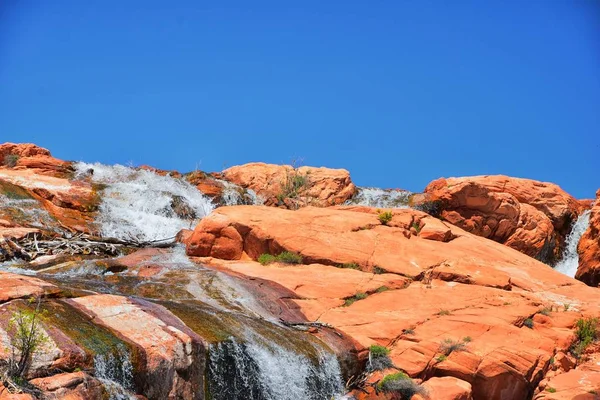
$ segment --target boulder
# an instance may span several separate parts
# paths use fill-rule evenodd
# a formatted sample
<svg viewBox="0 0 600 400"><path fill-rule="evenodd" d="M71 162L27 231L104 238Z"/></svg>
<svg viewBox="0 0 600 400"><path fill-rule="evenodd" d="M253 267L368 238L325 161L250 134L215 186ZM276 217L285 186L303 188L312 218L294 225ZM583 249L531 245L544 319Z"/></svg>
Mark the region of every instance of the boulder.
<svg viewBox="0 0 600 400"><path fill-rule="evenodd" d="M279 165L260 163L250 163L244 165L231 167L223 171L222 175L226 180L242 187L251 189L264 198L266 205L277 205L295 208L299 206L311 205L321 207L342 204L353 196L356 191L356 187L352 182L348 171L343 169L318 168L305 166L297 168L287 165Z"/></svg>
<svg viewBox="0 0 600 400"><path fill-rule="evenodd" d="M451 377L446 377L438 378L434 377L425 382L423 386L427 394L425 397L414 397L414 400L421 399L452 400L472 400L472 391L471 386L469 383L459 379Z"/></svg>
<svg viewBox="0 0 600 400"><path fill-rule="evenodd" d="M596 202L590 211L589 226L581 238L578 245L579 262L579 266L576 274L576 278L591 286L597 287L600 283L600 189L596 193L597 197Z"/></svg>
<svg viewBox="0 0 600 400"><path fill-rule="evenodd" d="M435 211L444 219L472 233L497 241L547 263L552 263L560 257L566 236L569 232L572 224L583 210L583 203L575 199L555 184L519 178L497 175L454 178L441 178L432 182L426 187L424 204L436 203Z"/></svg>
<svg viewBox="0 0 600 400"><path fill-rule="evenodd" d="M46 149L33 144L24 143L22 144L9 143L0 144L0 166L6 166L7 156L15 156L15 161L22 157L47 156L51 156L50 151Z"/></svg>

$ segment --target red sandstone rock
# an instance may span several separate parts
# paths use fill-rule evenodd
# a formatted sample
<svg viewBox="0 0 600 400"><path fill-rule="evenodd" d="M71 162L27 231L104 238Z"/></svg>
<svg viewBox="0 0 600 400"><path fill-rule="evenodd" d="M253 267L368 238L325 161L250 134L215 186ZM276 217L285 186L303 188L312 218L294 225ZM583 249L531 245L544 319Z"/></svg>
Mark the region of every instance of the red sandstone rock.
<svg viewBox="0 0 600 400"><path fill-rule="evenodd" d="M23 298L27 298L32 296L37 297L43 294L55 294L61 291L55 286L39 279L32 277L18 275L13 273L0 271L0 304L13 299Z"/></svg>
<svg viewBox="0 0 600 400"><path fill-rule="evenodd" d="M600 284L600 189L596 192L597 198L595 203L590 212L590 223L588 228L580 240L578 245L579 261L579 267L576 274L576 278L590 285L595 287Z"/></svg>
<svg viewBox="0 0 600 400"><path fill-rule="evenodd" d="M258 207L238 206L218 209L198 225L188 244L188 250L203 248L203 255L214 255L211 246L203 246L202 235L210 232L215 241L223 227L236 228L245 252L254 259L263 253L276 254L284 250L301 253L307 265L295 266L279 264L263 266L253 262L227 262L211 259L208 264L253 277L263 277L293 290L301 298L293 300L308 319L331 325L365 346L380 344L390 347L393 364L414 378L453 377L472 385L472 397L476 400L526 399L550 368L550 361L556 350L566 351L573 341L572 325L582 315L596 315L600 310L595 290L565 276L545 265L510 248L471 234L415 210L394 210L392 221L385 227L379 222L375 210L364 207L318 208L308 207L295 211ZM464 350L452 352L446 360L438 361L440 345L446 340L462 341L467 338ZM427 225L436 227L435 232L450 231L450 240L431 240L421 235ZM330 267L349 262L357 263L363 271L388 271L394 274L371 275L365 272ZM352 293L367 293L366 298L344 306L345 299L353 297ZM548 316L535 314L549 304L556 310ZM362 276L371 276L367 286L353 283ZM533 329L523 326L523 321L535 315ZM396 282L391 277L395 274L401 274L415 281L399 276ZM387 286L388 290L373 290L377 285ZM570 304L569 312L564 311L564 304ZM309 264L319 262L332 266Z"/></svg>
<svg viewBox="0 0 600 400"><path fill-rule="evenodd" d="M15 186L32 198L38 200L48 212L58 220L64 226L77 231L89 232L92 226L93 214L96 210L100 200L91 184L79 181L75 182L53 176L41 175L34 169L0 169L0 184L5 183Z"/></svg>
<svg viewBox="0 0 600 400"><path fill-rule="evenodd" d="M295 176L299 176L305 180L305 184L301 186L298 192L299 199L292 203L301 205L328 206L342 204L354 195L356 188L352 182L348 170L310 167L302 167L295 169L288 165L277 165L261 163L252 163L231 167L222 172L224 178L244 188L252 189L259 195L265 198L265 205L277 205L284 199L278 199L278 195L282 194L286 180Z"/></svg>
<svg viewBox="0 0 600 400"><path fill-rule="evenodd" d="M451 377L446 377L438 378L434 377L425 382L423 385L428 395L423 397L418 395L413 398L415 400L427 399L446 400L472 400L472 393L471 385L467 382Z"/></svg>
<svg viewBox="0 0 600 400"><path fill-rule="evenodd" d="M8 155L14 155L20 157L45 156L51 156L50 151L33 144L25 144L5 143L0 145L0 165L3 165L5 157Z"/></svg>
<svg viewBox="0 0 600 400"><path fill-rule="evenodd" d="M582 204L555 184L525 179L502 176L477 176L471 177L439 179L430 183L425 190L427 201L436 203L441 209L441 216L446 220L470 232L505 244L533 257L546 261L551 261L559 257L566 236L572 223L583 209Z"/></svg>

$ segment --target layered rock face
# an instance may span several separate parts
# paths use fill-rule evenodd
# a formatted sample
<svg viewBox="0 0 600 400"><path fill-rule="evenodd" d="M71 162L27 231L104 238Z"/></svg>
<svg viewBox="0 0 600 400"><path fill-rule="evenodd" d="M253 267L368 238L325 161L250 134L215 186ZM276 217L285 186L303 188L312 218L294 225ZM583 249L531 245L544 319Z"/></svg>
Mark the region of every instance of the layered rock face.
<svg viewBox="0 0 600 400"><path fill-rule="evenodd" d="M545 376L560 376L561 370L554 372L554 357L563 357L575 340L573 333L575 321L583 316L595 316L600 312L600 301L594 290L515 250L478 236L415 210L396 210L386 226L379 221L376 210L365 207L316 208L308 207L295 211L258 207L239 206L218 209L200 223L188 240L187 253L193 256L202 256L205 263L237 273L276 282L294 291L299 297L295 302L310 321L329 324L366 347L375 344L390 347L392 364L417 379L425 380L433 393L455 393L454 398L489 400L527 399L532 397ZM256 259L262 254L278 254L284 251L295 252L302 256L304 265L290 266L275 263L264 266L245 258ZM585 393L600 382L599 372L586 372L587 383L568 393ZM463 344L448 355L441 349L447 341ZM370 392L357 395L364 399L384 399L386 395ZM450 376L455 380L436 381Z"/></svg>
<svg viewBox="0 0 600 400"><path fill-rule="evenodd" d="M591 286L597 287L600 283L600 188L596 193L597 198L590 212L590 220L589 227L581 238L578 246L579 260L579 268L575 277Z"/></svg>
<svg viewBox="0 0 600 400"><path fill-rule="evenodd" d="M266 205L279 205L294 208L306 205L310 205L322 207L341 204L352 197L356 191L356 186L352 183L348 170L310 167L294 168L288 165L277 165L261 163L251 163L232 167L223 171L222 175L225 179L242 187L251 189L264 198Z"/></svg>
<svg viewBox="0 0 600 400"><path fill-rule="evenodd" d="M498 175L440 179L430 183L425 190L430 200L437 203L441 217L451 223L477 235L497 241L542 261L552 263L560 257L566 236L569 232L571 225L582 211L584 205L554 184Z"/></svg>

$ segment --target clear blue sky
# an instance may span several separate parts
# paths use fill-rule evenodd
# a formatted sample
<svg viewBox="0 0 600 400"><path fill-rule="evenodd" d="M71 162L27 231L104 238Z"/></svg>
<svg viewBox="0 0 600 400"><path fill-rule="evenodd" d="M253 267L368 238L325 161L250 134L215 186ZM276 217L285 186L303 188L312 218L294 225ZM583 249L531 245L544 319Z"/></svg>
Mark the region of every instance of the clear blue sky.
<svg viewBox="0 0 600 400"><path fill-rule="evenodd" d="M600 2L571 0L491 1L216 1L0 0L0 141L33 142L49 148L57 158L114 163L148 164L167 169L212 171L251 161L285 163L298 156L308 165L347 168L357 184L418 190L437 177L500 173L555 182L577 197L592 197L600 184Z"/></svg>

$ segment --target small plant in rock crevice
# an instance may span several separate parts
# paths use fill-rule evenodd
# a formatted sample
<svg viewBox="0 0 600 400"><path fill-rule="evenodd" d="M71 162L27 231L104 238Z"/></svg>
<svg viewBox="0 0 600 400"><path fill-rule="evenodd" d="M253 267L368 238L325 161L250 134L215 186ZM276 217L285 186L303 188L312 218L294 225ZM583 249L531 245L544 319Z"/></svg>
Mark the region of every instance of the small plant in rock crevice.
<svg viewBox="0 0 600 400"><path fill-rule="evenodd" d="M437 313L437 315L442 316L446 316L451 314L452 313L448 310L443 309L441 310Z"/></svg>
<svg viewBox="0 0 600 400"><path fill-rule="evenodd" d="M530 329L533 329L534 323L534 321L530 318L528 318L524 320L523 325Z"/></svg>
<svg viewBox="0 0 600 400"><path fill-rule="evenodd" d="M548 316L550 315L553 309L551 308L553 307L544 307L538 312L543 315Z"/></svg>
<svg viewBox="0 0 600 400"><path fill-rule="evenodd" d="M302 255L292 252L285 251L276 256L269 254L262 254L258 257L257 261L263 265L267 265L272 263L277 262L288 264L302 264L303 260Z"/></svg>
<svg viewBox="0 0 600 400"><path fill-rule="evenodd" d="M444 355L449 356L452 352L457 351L461 351L465 350L466 346L466 342L464 341L456 341L448 338L441 342L438 351Z"/></svg>
<svg viewBox="0 0 600 400"><path fill-rule="evenodd" d="M39 389L29 383L26 379L30 366L37 355L42 352L45 345L50 340L44 330L40 321L48 312L41 309L41 298L38 298L36 304L34 308L20 309L13 312L9 320L7 330L10 340L10 354L7 360L0 360L0 383L4 383L14 387L15 386L30 394L39 395ZM32 298L28 303L33 304L36 300Z"/></svg>
<svg viewBox="0 0 600 400"><path fill-rule="evenodd" d="M599 319L590 317L588 318L581 318L576 321L575 328L575 334L577 338L576 342L572 344L569 350L572 355L578 359L581 357L587 347L600 338L599 325Z"/></svg>
<svg viewBox="0 0 600 400"><path fill-rule="evenodd" d="M338 264L337 266L338 268L349 269L360 270L360 266L359 264L355 262L350 262L352 263L348 263Z"/></svg>
<svg viewBox="0 0 600 400"><path fill-rule="evenodd" d="M363 292L358 292L353 296L351 297L346 299L343 305L345 307L347 307L353 304L357 301L365 299L368 297L368 294Z"/></svg>
<svg viewBox="0 0 600 400"><path fill-rule="evenodd" d="M20 158L18 155L14 154L6 154L3 160L3 164L8 167L10 168L14 168L17 165L18 161Z"/></svg>
<svg viewBox="0 0 600 400"><path fill-rule="evenodd" d="M276 196L279 205L283 205L286 199L298 199L300 195L310 188L310 175L309 171L304 174L301 173L296 166L297 162L295 159L292 163L291 170L286 170L286 176L280 184L280 191Z"/></svg>
<svg viewBox="0 0 600 400"><path fill-rule="evenodd" d="M381 223L381 224L386 225L391 221L393 217L393 213L390 211L379 211L378 209L378 218Z"/></svg>
<svg viewBox="0 0 600 400"><path fill-rule="evenodd" d="M390 350L384 346L378 345L373 345L369 347L369 353L368 370L372 372L373 371L382 370L393 367L393 365L389 356Z"/></svg>
<svg viewBox="0 0 600 400"><path fill-rule="evenodd" d="M418 234L419 234L422 228L422 227L418 222L414 222L411 226L413 227L411 228L414 228L417 233Z"/></svg>
<svg viewBox="0 0 600 400"><path fill-rule="evenodd" d="M415 382L403 372L400 372L392 374L386 375L376 386L378 392L383 392L392 396L396 399L408 400L412 399L414 395L418 394L423 395L427 395L425 388Z"/></svg>
<svg viewBox="0 0 600 400"><path fill-rule="evenodd" d="M384 269L378 266L374 266L373 269L373 273L376 274L383 274L388 272Z"/></svg>

